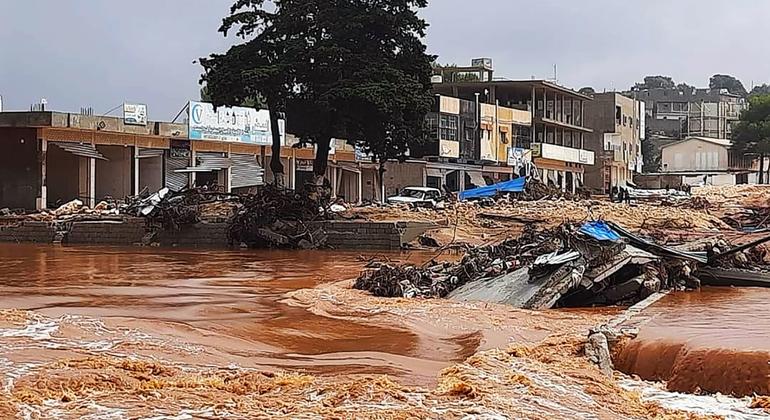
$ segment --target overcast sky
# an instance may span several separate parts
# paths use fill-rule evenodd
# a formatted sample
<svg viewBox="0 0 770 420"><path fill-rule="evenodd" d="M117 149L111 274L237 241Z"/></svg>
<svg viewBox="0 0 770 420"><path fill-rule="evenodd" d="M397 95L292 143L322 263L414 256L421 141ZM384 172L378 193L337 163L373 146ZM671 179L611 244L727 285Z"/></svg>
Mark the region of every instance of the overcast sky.
<svg viewBox="0 0 770 420"><path fill-rule="evenodd" d="M646 74L663 74L696 86L705 86L713 73L734 74L750 89L751 84L770 83L770 45L765 34L770 18L770 0L434 0L422 14L431 24L426 42L430 52L440 56L439 62L465 64L475 57L492 57L497 76L522 79L552 77L554 63L558 65L558 82L574 89L593 85L598 91L627 88ZM192 61L209 53L223 51L236 39L226 39L216 30L233 0L135 0L124 2L101 0L0 0L0 90L6 109L25 109L44 96L53 110L74 111L88 105L101 114L126 101L147 102L151 119L171 120L189 99L198 98L200 67Z"/></svg>

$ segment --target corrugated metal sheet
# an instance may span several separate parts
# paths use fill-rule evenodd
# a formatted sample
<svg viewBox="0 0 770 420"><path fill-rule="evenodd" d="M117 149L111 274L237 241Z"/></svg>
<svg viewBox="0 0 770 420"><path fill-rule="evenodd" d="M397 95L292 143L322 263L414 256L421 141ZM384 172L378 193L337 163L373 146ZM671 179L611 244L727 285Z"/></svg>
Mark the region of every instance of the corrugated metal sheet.
<svg viewBox="0 0 770 420"><path fill-rule="evenodd" d="M162 149L156 149L140 148L139 150L138 157L141 158L150 158L161 157L163 156L165 151Z"/></svg>
<svg viewBox="0 0 770 420"><path fill-rule="evenodd" d="M103 160L107 161L108 159L96 150L95 146L91 144L78 143L58 142L53 142L49 144L53 144L62 149L77 156L96 159Z"/></svg>
<svg viewBox="0 0 770 420"><path fill-rule="evenodd" d="M180 173L176 171L186 168L189 162L188 158L182 157L171 157L169 152L166 156L165 182L165 186L174 191L179 191L188 185L188 175L185 173Z"/></svg>
<svg viewBox="0 0 770 420"><path fill-rule="evenodd" d="M216 171L229 168L232 166L232 162L229 158L225 157L223 153L217 152L197 152L195 157L196 163L195 165L176 170L177 173L207 172Z"/></svg>
<svg viewBox="0 0 770 420"><path fill-rule="evenodd" d="M230 159L232 163L231 170L231 188L237 188L258 186L264 184L264 170L258 164L256 160L256 155L250 154L236 154L232 153Z"/></svg>

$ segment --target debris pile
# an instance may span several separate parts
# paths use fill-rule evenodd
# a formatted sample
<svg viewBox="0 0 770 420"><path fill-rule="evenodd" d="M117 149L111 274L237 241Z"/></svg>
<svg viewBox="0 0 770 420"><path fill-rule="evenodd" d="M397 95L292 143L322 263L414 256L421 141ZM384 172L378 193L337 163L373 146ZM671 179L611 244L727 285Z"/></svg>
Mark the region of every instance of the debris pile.
<svg viewBox="0 0 770 420"><path fill-rule="evenodd" d="M329 212L325 211L318 203L304 195L288 190L281 190L272 185L266 185L253 195L243 197L242 206L230 220L229 235L231 242L235 244L244 244L250 247L261 248L268 248L272 247L309 249L323 247L326 242L326 236L324 230L311 222L329 217Z"/></svg>
<svg viewBox="0 0 770 420"><path fill-rule="evenodd" d="M206 218L226 218L240 199L239 196L207 191L201 188L184 189L178 192L172 192L166 187L157 192L152 194L144 192L137 197L128 197L126 205L120 210L124 214L147 218L151 224L156 224L167 230L178 231L184 227L200 222L205 214ZM222 210L225 206L228 210Z"/></svg>
<svg viewBox="0 0 770 420"><path fill-rule="evenodd" d="M519 238L506 240L499 244L469 248L460 262L453 263L432 261L423 266L408 265L374 264L361 273L353 287L383 297L448 297L461 300L476 300L508 304L527 309L635 303L662 289L700 288L699 269L711 266L750 267L763 264L767 256L766 251L756 247L770 238L735 247L724 240L699 243L692 251L666 247L631 233L619 225L599 220L578 225L566 223L557 228L537 232L530 226Z"/></svg>

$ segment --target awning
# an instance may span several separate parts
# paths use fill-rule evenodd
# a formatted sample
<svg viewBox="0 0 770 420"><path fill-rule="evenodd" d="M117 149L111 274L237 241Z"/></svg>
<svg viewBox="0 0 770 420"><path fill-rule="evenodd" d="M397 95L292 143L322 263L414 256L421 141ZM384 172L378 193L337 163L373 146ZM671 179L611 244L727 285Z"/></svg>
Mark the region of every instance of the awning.
<svg viewBox="0 0 770 420"><path fill-rule="evenodd" d="M430 168L426 168L426 172L428 177L432 177L443 178L443 175L441 170L440 169Z"/></svg>
<svg viewBox="0 0 770 420"><path fill-rule="evenodd" d="M468 174L470 178L472 183L478 187L482 187L487 186L487 184L481 172L473 171L467 171L466 173Z"/></svg>
<svg viewBox="0 0 770 420"><path fill-rule="evenodd" d="M474 198L479 198L492 197L499 193L503 193L520 192L524 191L525 183L525 177L516 178L516 179L474 189L463 191L459 194L459 199L464 200Z"/></svg>
<svg viewBox="0 0 770 420"><path fill-rule="evenodd" d="M104 156L96 149L94 145L87 143L78 143L56 142L51 143L55 145L63 150L68 152L74 155L87 158L91 158L108 161L108 159Z"/></svg>

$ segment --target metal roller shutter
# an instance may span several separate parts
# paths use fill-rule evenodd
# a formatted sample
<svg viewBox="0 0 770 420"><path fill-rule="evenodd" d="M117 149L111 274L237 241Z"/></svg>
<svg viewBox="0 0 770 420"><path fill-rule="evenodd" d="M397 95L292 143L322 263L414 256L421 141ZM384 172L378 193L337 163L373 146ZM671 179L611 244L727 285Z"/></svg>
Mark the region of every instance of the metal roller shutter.
<svg viewBox="0 0 770 420"><path fill-rule="evenodd" d="M154 149L140 148L138 152L138 158L150 158L161 157L165 154L163 149Z"/></svg>
<svg viewBox="0 0 770 420"><path fill-rule="evenodd" d="M264 184L264 171L259 165L256 160L256 155L248 154L238 154L232 153L230 159L232 163L231 170L231 188L237 188L259 186Z"/></svg>
<svg viewBox="0 0 770 420"><path fill-rule="evenodd" d="M179 173L178 170L182 170L186 168L189 162L188 158L184 157L171 157L168 152L166 158L165 181L165 186L174 191L179 191L188 185L188 175L185 173Z"/></svg>

